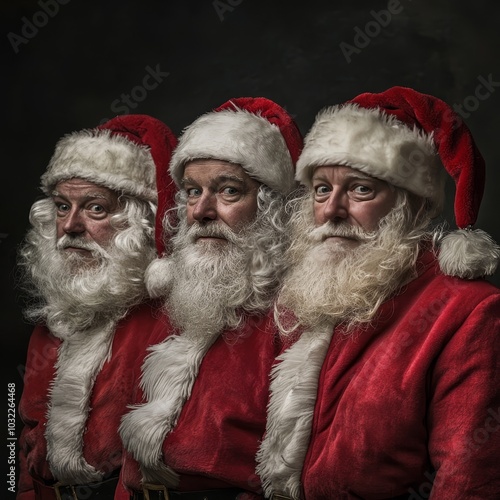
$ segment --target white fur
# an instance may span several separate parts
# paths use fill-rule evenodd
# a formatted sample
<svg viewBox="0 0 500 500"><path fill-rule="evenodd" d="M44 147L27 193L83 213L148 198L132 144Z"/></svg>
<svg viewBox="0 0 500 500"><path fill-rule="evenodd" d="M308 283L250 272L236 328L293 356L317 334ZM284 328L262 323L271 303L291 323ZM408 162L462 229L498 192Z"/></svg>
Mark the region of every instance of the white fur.
<svg viewBox="0 0 500 500"><path fill-rule="evenodd" d="M277 191L288 194L295 188L294 169L290 153L283 137L278 127L262 117L242 109L215 111L201 116L185 129L173 154L170 166L170 174L179 187L186 162L197 159L215 159L241 165L250 176Z"/></svg>
<svg viewBox="0 0 500 500"><path fill-rule="evenodd" d="M439 262L442 272L447 275L454 276L466 279L473 279L493 274L497 268L500 258L500 248L488 234L481 230L477 230L461 229L448 234L441 240L439 255Z"/></svg>
<svg viewBox="0 0 500 500"><path fill-rule="evenodd" d="M101 480L104 474L88 464L83 456L83 435L89 412L89 402L96 377L109 355L115 327L115 323L111 322L99 330L80 332L65 337L59 348L55 375L49 395L49 405L45 435L47 443L47 458L53 475L60 481L67 484L82 484Z"/></svg>
<svg viewBox="0 0 500 500"><path fill-rule="evenodd" d="M270 498L273 492L290 496L294 500L301 499L301 475L305 456L308 448L317 393L319 374L333 334L332 326L314 331L305 332L298 341L278 357L279 364L272 369L266 433L256 456L257 464L256 472L261 477L266 498Z"/></svg>
<svg viewBox="0 0 500 500"><path fill-rule="evenodd" d="M132 407L131 411L123 417L119 431L125 447L139 463L146 481L157 480L159 471L166 467L161 464L162 445L166 435L174 428L184 404L189 397L203 357L218 336L218 332L204 338L199 336L193 341L187 332L181 336L175 335L150 348L151 352L143 363L141 385L145 394L146 403ZM175 487L171 477L162 478L168 486Z"/></svg>
<svg viewBox="0 0 500 500"><path fill-rule="evenodd" d="M111 130L83 130L65 136L57 143L55 151L49 163L47 170L42 176L42 187L46 195L50 195L53 188L59 181L77 177L102 185L115 190L138 196L148 201L156 202L157 198L156 185L156 172L155 165L148 147L137 145L121 135L111 135Z"/></svg>
<svg viewBox="0 0 500 500"><path fill-rule="evenodd" d="M146 287L150 297L155 298L161 297L165 295L166 290L170 289L172 284L171 282L172 272L171 273L172 260L168 258L157 258L151 262L146 270L144 279Z"/></svg>
<svg viewBox="0 0 500 500"><path fill-rule="evenodd" d="M347 165L431 200L437 211L441 209L444 198L444 185L446 173L438 155L433 141L432 134L428 135L415 128L411 128L398 120L394 116L383 113L379 108L367 109L354 104L327 107L318 114L312 127L305 139L305 145L297 164L297 180L310 187L313 168L324 165Z"/></svg>

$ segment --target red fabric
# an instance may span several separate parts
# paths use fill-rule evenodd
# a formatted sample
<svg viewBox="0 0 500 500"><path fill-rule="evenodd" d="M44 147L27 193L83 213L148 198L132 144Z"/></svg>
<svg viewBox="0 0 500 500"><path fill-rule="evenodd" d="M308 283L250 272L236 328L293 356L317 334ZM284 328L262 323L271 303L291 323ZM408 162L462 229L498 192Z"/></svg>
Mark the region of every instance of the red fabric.
<svg viewBox="0 0 500 500"><path fill-rule="evenodd" d="M252 318L246 324L242 332L227 332L219 337L204 357L190 396L182 410L176 427L165 439L163 445L164 462L181 476L179 490L197 490L230 487L237 487L257 493L261 492L261 483L255 472L255 455L265 428L266 409L269 392L269 372L279 347L275 340L271 317L263 318ZM131 490L140 488L140 476L137 464L128 453L122 469L122 480L125 486Z"/></svg>
<svg viewBox="0 0 500 500"><path fill-rule="evenodd" d="M500 290L484 281L466 281L441 275L433 258L428 253L423 262L426 271L393 299L382 305L379 322L372 329L356 331L351 339L340 339L335 333L321 371L311 439L302 474L306 500L335 499L385 499L408 492L411 499L454 500L458 499L496 500L500 498L500 324ZM430 494L430 485L435 471L434 486Z"/></svg>
<svg viewBox="0 0 500 500"><path fill-rule="evenodd" d="M365 108L378 108L386 114L393 115L399 120L411 127L415 126L429 134L433 133L438 153L446 170L456 183L456 190L454 207L456 223L459 228L464 228L476 222L484 189L485 177L485 162L474 141L470 131L457 113L443 101L433 96L420 93L410 88L395 86L381 93L364 93L349 101Z"/></svg>
<svg viewBox="0 0 500 500"><path fill-rule="evenodd" d="M158 206L156 214L155 233L157 252L161 258L165 250L165 242L163 236L163 219L167 210L173 207L176 188L174 183L169 174L169 164L172 153L177 144L177 139L169 127L162 122L148 115L138 114L117 116L96 128L112 130L112 135L120 135L139 145L148 146L156 168L156 180L158 195Z"/></svg>
<svg viewBox="0 0 500 500"><path fill-rule="evenodd" d="M146 347L164 337L165 325L159 317L159 311L154 303L148 302L132 310L126 318L121 321L117 327L113 341L111 358L104 364L95 381L90 403L90 411L84 438L84 457L89 464L108 474L119 470L122 459L122 450L121 441L117 431L122 414L126 411L127 405L134 401L138 375L137 368L141 365L137 362L144 357ZM43 326L37 326L33 332L28 347L24 387L19 406L19 413L25 425L20 436L20 470L17 499L22 500L35 500L31 475L49 483L53 478L46 459L47 448L44 433L45 429L49 387L55 375L54 366L57 359L57 349L61 341L56 338Z"/></svg>
<svg viewBox="0 0 500 500"><path fill-rule="evenodd" d="M215 109L215 111L241 109L243 109L251 113L261 116L266 119L272 124L278 127L284 139L295 167L303 147L303 139L296 123L286 110L274 102L264 97L241 97L230 99Z"/></svg>

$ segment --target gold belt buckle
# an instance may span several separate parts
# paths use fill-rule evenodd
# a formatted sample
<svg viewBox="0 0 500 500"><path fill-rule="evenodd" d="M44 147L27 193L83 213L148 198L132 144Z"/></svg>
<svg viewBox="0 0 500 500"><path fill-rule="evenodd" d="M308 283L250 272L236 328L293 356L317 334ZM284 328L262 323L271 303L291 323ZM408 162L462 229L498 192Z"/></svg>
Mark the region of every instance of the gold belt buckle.
<svg viewBox="0 0 500 500"><path fill-rule="evenodd" d="M142 488L145 500L150 500L149 491L162 491L165 500L169 500L169 496L168 491L165 485L154 484L150 483L143 483Z"/></svg>
<svg viewBox="0 0 500 500"><path fill-rule="evenodd" d="M59 482L55 483L53 487L55 492L56 498L58 500L62 500L61 492L60 492L59 488L63 486L64 486L71 489L72 496L74 500L78 500L77 494L73 485L64 485Z"/></svg>

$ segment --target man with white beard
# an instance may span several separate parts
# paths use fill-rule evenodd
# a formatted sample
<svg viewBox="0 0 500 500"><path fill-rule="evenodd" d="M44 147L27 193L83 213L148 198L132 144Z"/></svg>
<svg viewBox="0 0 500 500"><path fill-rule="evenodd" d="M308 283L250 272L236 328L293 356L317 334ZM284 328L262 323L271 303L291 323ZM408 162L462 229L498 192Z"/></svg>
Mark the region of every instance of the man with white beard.
<svg viewBox="0 0 500 500"><path fill-rule="evenodd" d="M273 298L283 272L281 258L288 241L285 231L285 199L295 189L294 166L302 146L302 137L292 118L277 104L265 98L236 98L200 117L184 130L170 163L170 172L179 189L177 210L179 224L171 241L170 255L153 263L146 272L149 293L164 300L165 315L171 325L164 341L153 347L142 368L141 388L145 397L122 420L120 434L129 453L121 473L124 489L133 499L155 498L217 499L260 498L261 484L255 473L255 454L264 430L270 368L278 351L271 311Z"/></svg>
<svg viewBox="0 0 500 500"><path fill-rule="evenodd" d="M293 242L287 255L289 266L275 304L277 322L288 345L273 368L266 434L257 454L258 468L267 498L319 500L354 499L500 499L500 383L500 290L482 278L496 271L500 249L484 231L471 229L477 218L484 181L484 162L467 127L448 105L434 97L403 87L393 87L379 94L365 93L342 105L326 108L316 116L297 165L297 178L305 187L305 195L296 201L292 224ZM448 232L430 223L443 209L445 172L456 180L455 215L458 231Z"/></svg>
<svg viewBox="0 0 500 500"><path fill-rule="evenodd" d="M159 242L163 241L161 227L163 215L172 205L175 187L168 173L168 164L177 140L168 127L160 121L147 115L126 115L117 117L96 128L72 133L60 139L41 182L45 198L33 203L30 215L31 227L19 252L19 264L22 272L21 283L31 298L25 312L27 318L37 324L30 338L19 413L25 425L20 438L20 474L17 499L28 500L113 498L122 459L122 448L118 430L120 418L133 398L135 375L130 369L159 330L155 315L161 305L148 299L144 281L145 270L155 256L155 214L157 218ZM161 192L162 202L158 203L157 189Z"/></svg>

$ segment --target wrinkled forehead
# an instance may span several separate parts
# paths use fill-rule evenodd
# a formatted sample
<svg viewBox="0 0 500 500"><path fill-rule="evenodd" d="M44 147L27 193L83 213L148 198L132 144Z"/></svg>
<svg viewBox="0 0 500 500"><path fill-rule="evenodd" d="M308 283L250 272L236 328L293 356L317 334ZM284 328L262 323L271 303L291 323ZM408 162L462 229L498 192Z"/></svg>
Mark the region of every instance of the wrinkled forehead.
<svg viewBox="0 0 500 500"><path fill-rule="evenodd" d="M314 167L311 180L314 182L315 179L330 179L338 181L341 180L348 180L352 179L359 180L367 180L379 183L395 188L395 186L385 180L379 178L371 175L363 171L348 165L336 164L328 164Z"/></svg>
<svg viewBox="0 0 500 500"><path fill-rule="evenodd" d="M244 169L241 165L221 160L207 159L197 159L186 163L181 183L183 185L189 182L200 183L208 183L220 180L233 180L237 182L244 183L254 182L260 185L260 182L252 178Z"/></svg>
<svg viewBox="0 0 500 500"><path fill-rule="evenodd" d="M107 187L85 179L75 177L60 181L57 183L52 191L52 196L84 196L88 197L90 196L115 200L119 197L120 193Z"/></svg>

